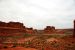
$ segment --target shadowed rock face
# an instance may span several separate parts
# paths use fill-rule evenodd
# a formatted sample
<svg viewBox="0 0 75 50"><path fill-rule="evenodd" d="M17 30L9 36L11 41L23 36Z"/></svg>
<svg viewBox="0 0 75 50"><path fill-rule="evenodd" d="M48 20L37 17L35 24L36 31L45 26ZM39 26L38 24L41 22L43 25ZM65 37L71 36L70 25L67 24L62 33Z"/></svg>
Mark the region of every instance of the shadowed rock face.
<svg viewBox="0 0 75 50"><path fill-rule="evenodd" d="M25 28L25 26L23 26L23 23L15 22L11 22L7 23L3 22L0 21L0 27L6 27L17 28Z"/></svg>
<svg viewBox="0 0 75 50"><path fill-rule="evenodd" d="M31 33L35 33L34 32L33 28L26 28L26 33L33 34Z"/></svg>
<svg viewBox="0 0 75 50"><path fill-rule="evenodd" d="M73 37L75 37L75 19L74 22L74 30Z"/></svg>
<svg viewBox="0 0 75 50"><path fill-rule="evenodd" d="M23 25L23 23L15 22L9 22L8 24L9 26L7 27L19 28L25 28Z"/></svg>

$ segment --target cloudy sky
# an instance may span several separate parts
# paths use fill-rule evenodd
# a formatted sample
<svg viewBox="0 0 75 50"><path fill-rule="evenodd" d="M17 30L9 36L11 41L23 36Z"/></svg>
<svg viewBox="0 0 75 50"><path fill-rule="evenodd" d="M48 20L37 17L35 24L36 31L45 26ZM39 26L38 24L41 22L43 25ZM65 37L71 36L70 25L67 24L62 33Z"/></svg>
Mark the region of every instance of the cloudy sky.
<svg viewBox="0 0 75 50"><path fill-rule="evenodd" d="M20 22L24 23L25 26L30 27L37 28L38 29L42 29L46 26L55 26L57 28L73 28L73 21L75 18L75 0L0 0L0 21L8 22L11 21Z"/></svg>

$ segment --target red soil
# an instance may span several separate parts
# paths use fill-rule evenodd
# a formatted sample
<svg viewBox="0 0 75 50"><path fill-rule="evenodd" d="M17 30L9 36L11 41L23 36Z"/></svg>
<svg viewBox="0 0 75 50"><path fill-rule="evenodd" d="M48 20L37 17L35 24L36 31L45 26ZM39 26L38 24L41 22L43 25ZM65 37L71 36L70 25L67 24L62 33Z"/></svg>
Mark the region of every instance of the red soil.
<svg viewBox="0 0 75 50"><path fill-rule="evenodd" d="M15 47L17 48L12 48L0 49L1 50L38 50L33 48L29 48L19 47Z"/></svg>

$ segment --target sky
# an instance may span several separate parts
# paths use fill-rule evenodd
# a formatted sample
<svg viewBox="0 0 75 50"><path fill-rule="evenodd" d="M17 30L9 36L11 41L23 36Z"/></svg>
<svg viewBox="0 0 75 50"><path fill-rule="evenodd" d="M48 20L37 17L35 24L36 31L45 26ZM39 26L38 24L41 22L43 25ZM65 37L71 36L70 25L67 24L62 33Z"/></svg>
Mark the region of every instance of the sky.
<svg viewBox="0 0 75 50"><path fill-rule="evenodd" d="M75 0L0 0L0 21L7 22L11 21L25 23L23 24L27 27L32 27L38 29L42 29L46 27L47 26L55 26L55 28L73 28L73 21L75 18Z"/></svg>

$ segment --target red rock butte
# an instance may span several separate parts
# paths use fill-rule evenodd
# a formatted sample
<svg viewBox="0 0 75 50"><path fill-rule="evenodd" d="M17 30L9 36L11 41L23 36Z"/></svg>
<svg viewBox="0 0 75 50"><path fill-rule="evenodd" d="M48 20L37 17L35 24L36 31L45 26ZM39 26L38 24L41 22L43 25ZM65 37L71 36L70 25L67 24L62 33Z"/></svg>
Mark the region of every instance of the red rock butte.
<svg viewBox="0 0 75 50"><path fill-rule="evenodd" d="M75 37L75 19L74 22L74 30L73 37Z"/></svg>
<svg viewBox="0 0 75 50"><path fill-rule="evenodd" d="M21 33L28 33L32 34L33 33L37 33L37 31L32 28L28 28L23 25L23 23L17 22L8 22L8 23L0 21L0 32L1 34L0 35L5 35L9 34L7 35L11 34L12 36L12 34ZM49 33L53 33L55 29L55 27L53 26L46 26L48 27L44 28L43 32Z"/></svg>
<svg viewBox="0 0 75 50"><path fill-rule="evenodd" d="M27 28L27 27L22 24L24 23L16 22L8 22L8 23L0 21L0 36L14 36L23 35L23 33L33 34L36 33L49 33L49 34L53 33L57 33L57 30L56 30L54 26L45 26L47 27L42 30L40 31L39 32L36 28L36 30L32 28ZM74 32L73 37L75 37L75 19L74 22ZM59 31L58 33L61 32L63 31Z"/></svg>
<svg viewBox="0 0 75 50"><path fill-rule="evenodd" d="M44 32L47 33L54 33L55 31L55 27L53 26L46 26L46 28L44 28Z"/></svg>
<svg viewBox="0 0 75 50"><path fill-rule="evenodd" d="M7 23L3 22L0 21L0 36L8 36L12 35L10 36L15 35L21 35L21 33L33 33L33 28L27 28L22 24L24 23L16 22L11 22Z"/></svg>

